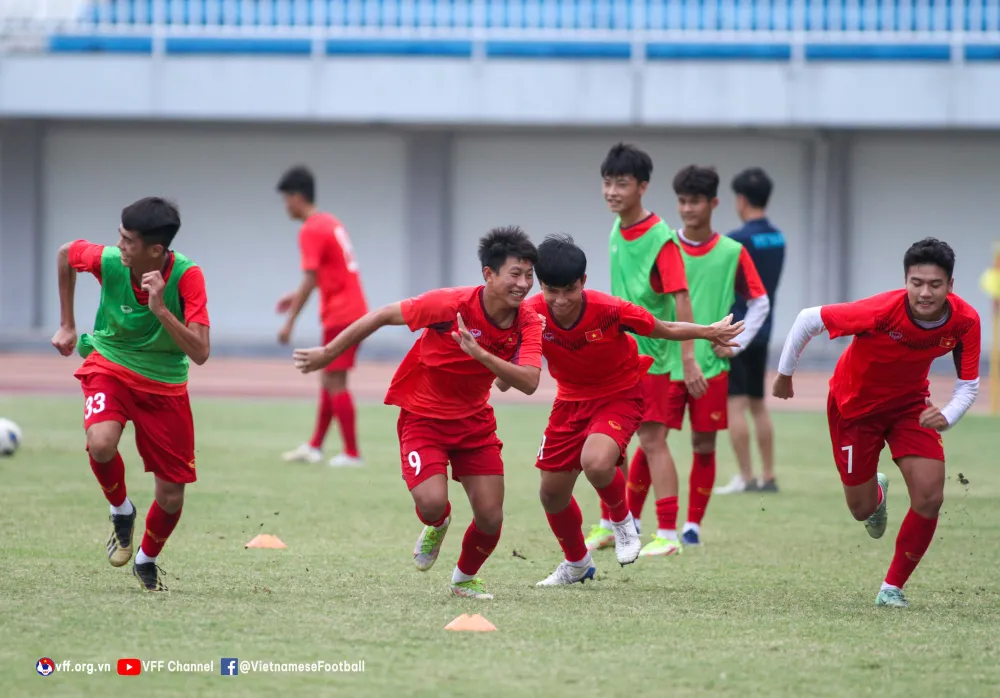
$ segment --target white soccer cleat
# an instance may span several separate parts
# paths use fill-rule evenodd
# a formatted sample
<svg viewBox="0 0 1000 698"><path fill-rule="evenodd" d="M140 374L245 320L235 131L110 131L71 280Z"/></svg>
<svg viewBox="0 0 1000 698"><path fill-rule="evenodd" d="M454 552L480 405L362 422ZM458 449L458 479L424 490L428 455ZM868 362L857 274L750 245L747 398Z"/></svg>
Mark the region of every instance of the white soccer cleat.
<svg viewBox="0 0 1000 698"><path fill-rule="evenodd" d="M638 557L641 550L641 541L631 513L621 522L611 522L614 530L616 556L621 565L634 563Z"/></svg>
<svg viewBox="0 0 1000 698"><path fill-rule="evenodd" d="M736 474L727 485L715 487L713 493L721 495L758 491L759 487L756 479L752 479L748 481L744 480L740 474Z"/></svg>
<svg viewBox="0 0 1000 698"><path fill-rule="evenodd" d="M332 457L329 462L329 467L360 467L364 465L364 461L358 456L351 456L341 453Z"/></svg>
<svg viewBox="0 0 1000 698"><path fill-rule="evenodd" d="M595 575L596 569L591 560L583 565L574 565L564 560L559 565L554 572L545 579L535 584L539 587L561 585L567 585L577 583L583 583L587 580L593 580Z"/></svg>
<svg viewBox="0 0 1000 698"><path fill-rule="evenodd" d="M287 452L283 454L283 460L287 462L291 462L318 463L322 461L323 457L322 452L308 444L303 444L295 449Z"/></svg>

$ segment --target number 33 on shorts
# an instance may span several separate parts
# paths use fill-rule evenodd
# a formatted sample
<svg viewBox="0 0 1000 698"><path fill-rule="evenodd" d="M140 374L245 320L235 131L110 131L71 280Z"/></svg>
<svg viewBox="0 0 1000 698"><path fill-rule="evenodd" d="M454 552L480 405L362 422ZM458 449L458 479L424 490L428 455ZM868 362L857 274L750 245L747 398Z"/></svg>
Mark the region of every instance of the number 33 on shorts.
<svg viewBox="0 0 1000 698"><path fill-rule="evenodd" d="M94 415L98 414L104 411L106 407L106 394L103 392L97 392L91 396L87 396L85 402L85 420L89 419Z"/></svg>

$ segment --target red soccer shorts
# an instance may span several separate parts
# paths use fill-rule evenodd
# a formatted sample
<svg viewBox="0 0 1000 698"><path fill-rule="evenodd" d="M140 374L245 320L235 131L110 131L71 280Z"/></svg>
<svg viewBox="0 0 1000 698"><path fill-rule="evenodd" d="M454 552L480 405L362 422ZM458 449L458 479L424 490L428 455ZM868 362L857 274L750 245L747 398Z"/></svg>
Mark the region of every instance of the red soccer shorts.
<svg viewBox="0 0 1000 698"><path fill-rule="evenodd" d="M397 430L400 446L402 476L409 490L438 474L447 475L447 468L450 461L453 480L460 481L464 476L503 475L502 443L496 434L496 422L492 407L488 406L476 414L460 419L436 419L401 410L397 423Z"/></svg>
<svg viewBox="0 0 1000 698"><path fill-rule="evenodd" d="M835 399L831 393L828 397L827 414L834 459L844 486L855 486L864 484L876 476L880 454L885 444L889 444L891 454L894 461L906 456L916 456L941 461L945 460L942 436L935 430L919 426L919 418L926 406L923 399L909 407L875 414L867 414L849 421L841 416Z"/></svg>
<svg viewBox="0 0 1000 698"><path fill-rule="evenodd" d="M667 417L665 423L669 429L678 430L682 428L685 409L688 410L692 431L706 433L724 430L728 427L728 373L724 372L706 381L708 386L705 395L698 399L691 397L683 380L670 382L667 400Z"/></svg>
<svg viewBox="0 0 1000 698"><path fill-rule="evenodd" d="M167 482L182 484L196 482L196 477L193 419L188 395L168 396L133 390L116 378L105 374L88 374L80 378L85 398L84 413L84 428L89 429L92 425L108 421L116 421L124 426L129 420L134 424L136 445L146 471Z"/></svg>
<svg viewBox="0 0 1000 698"><path fill-rule="evenodd" d="M324 370L326 372L341 372L353 369L355 365L355 360L359 345L357 344L350 347L327 366ZM337 326L333 327L324 327L323 341L324 345L329 344L337 336L345 330L347 326Z"/></svg>
<svg viewBox="0 0 1000 698"><path fill-rule="evenodd" d="M651 422L668 425L669 405L668 399L670 386L669 374L645 374L641 383L643 394L644 410L641 423Z"/></svg>
<svg viewBox="0 0 1000 698"><path fill-rule="evenodd" d="M585 441L593 433L605 434L616 442L620 451L619 466L623 463L629 442L642 420L644 413L644 386L640 383L632 388L603 398L590 401L574 401L556 400L538 452L536 468L546 471L572 471L581 469L581 456Z"/></svg>

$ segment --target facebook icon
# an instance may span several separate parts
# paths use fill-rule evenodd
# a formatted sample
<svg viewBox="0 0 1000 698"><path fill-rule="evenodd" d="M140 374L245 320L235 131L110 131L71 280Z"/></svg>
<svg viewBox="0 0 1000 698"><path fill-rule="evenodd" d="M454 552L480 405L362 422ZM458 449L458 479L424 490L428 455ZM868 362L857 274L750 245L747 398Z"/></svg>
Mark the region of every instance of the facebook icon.
<svg viewBox="0 0 1000 698"><path fill-rule="evenodd" d="M220 673L224 676L232 676L239 675L239 660L234 658L222 658L220 664Z"/></svg>

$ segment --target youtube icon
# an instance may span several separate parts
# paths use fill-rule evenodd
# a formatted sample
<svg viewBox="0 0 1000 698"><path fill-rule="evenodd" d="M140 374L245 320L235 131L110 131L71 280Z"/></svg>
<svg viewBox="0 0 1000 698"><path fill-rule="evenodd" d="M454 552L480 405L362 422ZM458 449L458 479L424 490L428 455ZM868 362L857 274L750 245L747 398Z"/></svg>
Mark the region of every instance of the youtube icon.
<svg viewBox="0 0 1000 698"><path fill-rule="evenodd" d="M140 659L130 658L118 659L117 666L117 674L125 676L136 676L141 674L142 667Z"/></svg>

